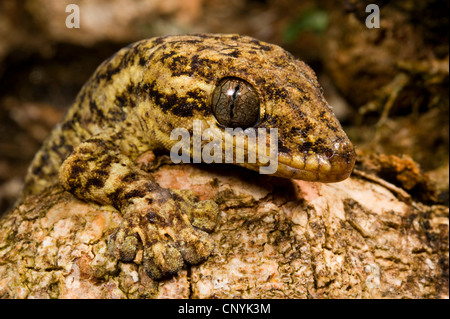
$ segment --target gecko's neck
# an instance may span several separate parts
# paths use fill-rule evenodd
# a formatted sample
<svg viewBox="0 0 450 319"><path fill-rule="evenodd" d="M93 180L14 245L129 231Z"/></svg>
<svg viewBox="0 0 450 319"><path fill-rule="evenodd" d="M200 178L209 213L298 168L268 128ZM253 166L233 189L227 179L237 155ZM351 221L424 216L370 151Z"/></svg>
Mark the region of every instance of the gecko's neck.
<svg viewBox="0 0 450 319"><path fill-rule="evenodd" d="M128 47L121 50L101 64L80 91L71 107L58 125L50 134L30 164L25 181L25 191L22 198L30 194L37 194L58 181L58 174L61 164L77 145L83 141L112 127L119 132L124 130L133 131L133 126L137 125L134 108L139 104L138 97L136 93L142 72L142 67L136 59L126 58L133 55L130 47Z"/></svg>

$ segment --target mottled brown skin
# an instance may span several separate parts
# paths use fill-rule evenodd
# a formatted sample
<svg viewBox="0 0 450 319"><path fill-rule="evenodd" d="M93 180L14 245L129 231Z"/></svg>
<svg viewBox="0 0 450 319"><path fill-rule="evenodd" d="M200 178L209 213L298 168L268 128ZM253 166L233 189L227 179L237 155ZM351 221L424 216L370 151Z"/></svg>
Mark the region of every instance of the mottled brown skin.
<svg viewBox="0 0 450 319"><path fill-rule="evenodd" d="M186 262L194 264L206 259L213 249L213 244L207 233L213 230L218 211L217 205L211 201L198 202L192 194L162 188L154 180L150 172L146 172L135 161L142 153L168 151L176 142L169 139L171 130L180 126L192 132L193 120L202 120L202 128L217 127L223 130L211 110L211 99L215 86L225 77L243 79L252 85L259 98L259 118L254 128L278 128L278 176L322 182L336 182L349 177L355 158L353 147L324 98L313 71L305 64L277 46L239 35L201 34L197 35L160 37L133 43L102 63L80 92L74 104L35 157L29 169L22 198L59 184L80 199L114 207L123 213L123 222L111 237L110 250L119 260L142 263L150 276L156 279L178 272ZM257 164L238 164L255 170L259 168Z"/></svg>

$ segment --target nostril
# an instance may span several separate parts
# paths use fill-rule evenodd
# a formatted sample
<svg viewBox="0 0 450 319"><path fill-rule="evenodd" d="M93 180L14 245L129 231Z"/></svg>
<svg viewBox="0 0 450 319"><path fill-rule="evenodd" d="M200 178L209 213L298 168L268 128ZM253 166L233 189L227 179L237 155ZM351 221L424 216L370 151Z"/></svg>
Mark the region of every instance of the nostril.
<svg viewBox="0 0 450 319"><path fill-rule="evenodd" d="M331 142L331 148L325 152L325 156L330 160L331 160L343 163L350 164L354 161L354 149L353 145L348 138L338 137Z"/></svg>
<svg viewBox="0 0 450 319"><path fill-rule="evenodd" d="M329 149L325 151L324 155L325 155L327 159L330 159L334 156L335 152L334 152L330 149Z"/></svg>
<svg viewBox="0 0 450 319"><path fill-rule="evenodd" d="M331 142L332 147L332 151L333 149L334 153L343 154L348 152L352 152L353 148L353 147L352 143L347 139L349 138L338 137Z"/></svg>

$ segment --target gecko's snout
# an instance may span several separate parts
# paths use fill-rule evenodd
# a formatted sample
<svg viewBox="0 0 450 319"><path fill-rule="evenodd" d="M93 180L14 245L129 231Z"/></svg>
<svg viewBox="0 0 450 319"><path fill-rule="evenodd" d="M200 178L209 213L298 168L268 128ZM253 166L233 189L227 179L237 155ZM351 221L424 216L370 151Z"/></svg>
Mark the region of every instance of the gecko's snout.
<svg viewBox="0 0 450 319"><path fill-rule="evenodd" d="M355 162L355 153L353 145L348 138L344 136L331 141L325 146L317 148L313 151L307 148L301 148L305 145L298 145L302 151L292 156L280 152L278 158L279 163L276 175L283 177L328 183L343 181L350 176Z"/></svg>
<svg viewBox="0 0 450 319"><path fill-rule="evenodd" d="M352 171L353 167L355 163L355 152L354 147L350 140L346 137L344 138L340 138L332 142L331 141L330 150L325 152L324 154L318 154L317 156L319 163L328 162L329 165L320 166L319 164L318 169L319 174L326 173L320 181L323 182L336 182L344 180L349 177Z"/></svg>

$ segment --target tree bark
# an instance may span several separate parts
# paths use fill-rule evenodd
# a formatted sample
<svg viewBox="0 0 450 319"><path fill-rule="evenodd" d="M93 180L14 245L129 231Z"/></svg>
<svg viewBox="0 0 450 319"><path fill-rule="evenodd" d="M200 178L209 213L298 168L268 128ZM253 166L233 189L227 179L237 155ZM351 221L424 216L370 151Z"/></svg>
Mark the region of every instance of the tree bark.
<svg viewBox="0 0 450 319"><path fill-rule="evenodd" d="M326 184L282 179L267 176L229 165L164 165L154 173L161 186L179 189L190 189L202 200L213 198L220 205L221 211L217 227L212 234L216 244L213 254L203 263L185 268L178 275L163 281L152 281L139 264L118 262L107 252L107 238L120 223L122 215L114 208L85 203L57 187L41 195L28 198L24 203L1 218L0 223L0 297L5 298L442 298L448 297L448 207L439 205L425 205L388 182L368 177L368 173L356 174L342 183Z"/></svg>

